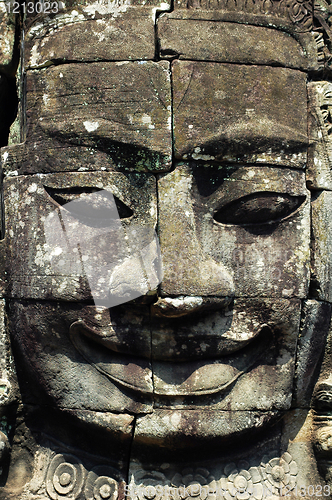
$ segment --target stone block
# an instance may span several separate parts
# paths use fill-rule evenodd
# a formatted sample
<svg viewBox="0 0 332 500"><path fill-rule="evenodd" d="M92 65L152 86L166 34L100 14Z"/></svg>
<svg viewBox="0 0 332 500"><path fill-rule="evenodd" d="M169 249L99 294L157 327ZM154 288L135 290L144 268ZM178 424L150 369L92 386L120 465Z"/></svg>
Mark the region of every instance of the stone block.
<svg viewBox="0 0 332 500"><path fill-rule="evenodd" d="M297 0L292 0L286 4L276 4L273 2L267 5L263 0L258 0L250 3L242 1L235 4L225 0L190 0L176 0L174 3L174 10L170 15L175 18L183 19L204 20L211 20L218 21L223 20L232 22L266 26L271 28L276 27L298 34L303 34L311 30L313 25L313 12L308 5L299 11Z"/></svg>
<svg viewBox="0 0 332 500"><path fill-rule="evenodd" d="M311 257L312 273L311 292L313 297L322 300L332 302L331 273L331 260L332 228L331 224L332 216L332 193L329 191L319 191L313 194L312 204L312 259Z"/></svg>
<svg viewBox="0 0 332 500"><path fill-rule="evenodd" d="M43 408L25 405L18 412L15 426L18 438L13 440L11 452L11 463L6 485L9 491L14 490L16 495L23 493L28 498L51 498L59 495L66 497L69 489L71 497L91 498L91 491L95 490L97 496L100 490L105 497L105 489L117 493L123 498L127 464L126 457L130 444L134 418L127 414L120 415L98 412L85 412L57 411L53 408ZM117 440L115 435L122 432L122 439ZM103 435L99 432L103 427L108 429ZM50 429L53 435L50 440Z"/></svg>
<svg viewBox="0 0 332 500"><path fill-rule="evenodd" d="M330 421L328 417L332 407L332 381L331 370L332 348L332 332L330 327L327 337L323 358L321 363L319 377L315 387L311 403L312 407L317 411L317 421L321 420L320 426L327 424L330 425Z"/></svg>
<svg viewBox="0 0 332 500"><path fill-rule="evenodd" d="M294 70L273 67L185 61L172 62L174 141L175 158L188 159L264 163L297 167L303 167L306 160L307 134L307 110L306 77L304 73Z"/></svg>
<svg viewBox="0 0 332 500"><path fill-rule="evenodd" d="M180 163L173 172L161 176L158 182L159 204L159 235L163 258L164 277L161 287L161 296L216 297L306 297L309 283L310 209L310 195L305 186L304 173L284 168L244 166L237 167L225 166L221 167L206 163L200 166L190 163Z"/></svg>
<svg viewBox="0 0 332 500"><path fill-rule="evenodd" d="M28 72L27 81L27 128L26 143L21 146L13 146L3 152L4 167L22 173L33 173L75 170L121 170L154 171L169 169L172 151L171 132L171 93L169 63L164 61L157 63L148 61L128 62L93 63L88 66L89 72L84 64L69 64Z"/></svg>
<svg viewBox="0 0 332 500"><path fill-rule="evenodd" d="M16 372L12 357L11 344L7 329L5 323L6 317L5 306L6 308L5 300L1 298L0 303L0 409L18 402L19 398L19 391L17 383Z"/></svg>
<svg viewBox="0 0 332 500"><path fill-rule="evenodd" d="M161 57L172 57L176 55L181 59L195 61L228 62L246 64L258 64L270 66L278 64L284 67L308 69L307 57L298 41L287 33L269 28L230 22L201 21L193 19L185 19L173 18L174 14L166 14L158 17L158 35Z"/></svg>
<svg viewBox="0 0 332 500"><path fill-rule="evenodd" d="M123 297L118 303L126 302L135 296L128 298L126 294L136 290L135 297L148 293L144 284L153 288L157 285L151 273L154 269L151 263L149 275L142 275L143 268L138 257L144 250L144 267L153 256L146 252L149 248L153 254L155 238L155 228L157 215L155 178L151 174L123 173L77 173L12 177L6 180L5 187L6 213L7 218L6 237L8 278L10 283L8 293L11 297L30 298L48 298L64 300L90 300L99 296L101 303L106 297L102 294L113 290L114 296ZM105 213L104 227L98 227L99 213L90 195L104 190L118 205L118 218L110 215L108 219L107 205L109 198L103 198ZM82 208L91 212L91 217L83 218L63 206L83 195ZM122 289L118 282L119 276L125 277Z"/></svg>
<svg viewBox="0 0 332 500"><path fill-rule="evenodd" d="M308 156L307 179L309 189L317 190L322 189L332 190L332 176L331 172L332 164L332 145L330 133L332 126L332 118L330 112L330 108L332 103L331 94L332 88L331 83L324 81L318 82L308 82L308 132L310 141L310 145L308 149Z"/></svg>
<svg viewBox="0 0 332 500"><path fill-rule="evenodd" d="M313 446L315 439L315 431L319 424L319 420L313 411L309 411L306 409L294 409L286 414L283 421L282 438L281 444L283 449L287 448L297 465L296 484L297 487L293 489L292 493L294 497L303 496L303 498L308 499L312 496L319 495L322 491L322 495L328 497L330 493L330 485L322 480L321 474L322 470L321 465Z"/></svg>
<svg viewBox="0 0 332 500"><path fill-rule="evenodd" d="M302 322L297 347L297 355L293 406L296 408L309 408L313 392L321 367L321 363L325 347L326 339L329 329L331 314L331 305L327 303L314 300L306 300L303 305Z"/></svg>
<svg viewBox="0 0 332 500"><path fill-rule="evenodd" d="M281 423L272 427L258 444L255 432L252 428L250 439L238 439L236 447L223 444L220 433L218 440L218 420L209 421L209 412L189 415L166 410L154 414L139 418L133 444L133 455L129 470L128 499L147 498L155 493L162 500L169 498L178 499L186 495L203 499L229 500L243 496L250 496L259 499L269 496L275 499L282 499L285 495L295 499L301 491L302 498L309 499L313 491L324 492L328 497L328 489L317 471L313 451L310 447L312 416L303 411L290 412ZM143 454L140 446L144 438L159 436L159 455ZM240 415L233 415L236 420L254 419L255 415L239 411ZM210 422L210 436L215 430L214 440L208 441L202 430ZM219 424L228 422L226 412L219 412ZM205 448L195 439L200 429ZM175 439L177 433L182 435L183 441ZM221 453L219 449L225 449L225 454ZM190 459L187 453L190 448ZM195 449L193 442L199 450Z"/></svg>
<svg viewBox="0 0 332 500"><path fill-rule="evenodd" d="M195 408L197 404L210 410L247 411L267 411L290 408L292 399L296 349L301 311L301 305L298 299L289 300L279 299L240 299L234 301L234 307L215 314L206 315L205 320L201 318L187 320L187 330L183 325L177 329L171 322L162 324L160 328L155 325L152 331L152 362L156 407L163 408L173 407L183 411ZM158 348L158 341L163 332L168 339L169 347L163 358ZM222 318L229 321L229 325L222 327ZM219 334L219 344L216 338Z"/></svg>
<svg viewBox="0 0 332 500"><path fill-rule="evenodd" d="M92 341L85 329L76 330L74 325L79 321L86 321L87 313L82 304L68 303L51 301L29 302L10 301L9 328L14 344L14 349L20 361L17 365L22 399L25 404L43 405L76 411L88 411L125 413L148 412L152 410L152 393L151 371L149 360L142 357L134 357L102 346L102 333L99 328L99 340ZM124 334L120 325L119 332L113 331L114 340ZM136 394L132 395L134 389Z"/></svg>
<svg viewBox="0 0 332 500"><path fill-rule="evenodd" d="M53 19L48 16L33 23L29 22L25 42L25 59L27 68L39 68L48 66L53 63L68 62L114 61L137 60L153 60L155 55L155 21L153 13L158 9L157 5L148 7L123 5L105 2L104 7L100 1L93 4L76 6L71 9L59 8L59 12Z"/></svg>
<svg viewBox="0 0 332 500"><path fill-rule="evenodd" d="M141 0L128 2L124 0L120 0L116 2L109 0L96 1L88 0L64 2L60 1L48 3L41 9L30 4L26 6L24 60L27 68L44 67L61 62L75 62L140 60L152 60L155 56L155 21L157 12L170 10L171 6L170 1L151 0L147 1Z"/></svg>

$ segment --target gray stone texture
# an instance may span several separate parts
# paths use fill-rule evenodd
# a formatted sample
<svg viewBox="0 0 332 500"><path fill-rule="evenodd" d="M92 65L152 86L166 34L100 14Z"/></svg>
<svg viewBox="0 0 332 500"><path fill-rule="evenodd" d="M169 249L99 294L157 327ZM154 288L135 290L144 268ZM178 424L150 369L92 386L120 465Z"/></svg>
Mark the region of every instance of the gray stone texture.
<svg viewBox="0 0 332 500"><path fill-rule="evenodd" d="M109 1L101 2L83 1L77 2L72 1L51 3L40 12L30 5L26 7L24 57L26 68L35 68L48 66L53 63L66 62L104 61L153 60L155 56L155 20L157 12L170 10L170 2L156 0L126 2L122 0L115 2Z"/></svg>
<svg viewBox="0 0 332 500"><path fill-rule="evenodd" d="M0 500L270 500L328 498L332 487L332 412L330 251L331 241L331 91L329 65L330 7L322 1L313 9L308 1L175 0L174 4L145 1L70 2L59 4L59 13L28 13L22 20L25 36L18 78L20 109L7 146L1 149L4 207L0 249ZM8 17L0 23L0 36L14 25ZM6 115L5 99L0 100L0 117ZM13 55L13 37L8 37L4 39ZM13 68L13 63L3 59L0 68Z"/></svg>
<svg viewBox="0 0 332 500"><path fill-rule="evenodd" d="M10 70L12 65L13 51L14 51L15 33L16 17L14 13L10 10L8 6L8 2L2 0L0 3L0 70Z"/></svg>
<svg viewBox="0 0 332 500"><path fill-rule="evenodd" d="M308 300L303 302L302 319L297 345L296 366L293 407L297 408L301 407L306 408L310 407L313 390L320 370L326 341L327 334L329 330L329 324L331 317L331 305L327 303L314 300Z"/></svg>
<svg viewBox="0 0 332 500"><path fill-rule="evenodd" d="M332 233L331 230L331 207L332 193L329 191L316 191L313 197L312 204L312 284L313 294L316 298L330 302L332 298L330 271L330 249Z"/></svg>
<svg viewBox="0 0 332 500"><path fill-rule="evenodd" d="M155 171L169 169L172 149L171 136L171 112L169 63L162 61L158 63L148 61L135 62L89 63L89 72L80 64L71 64L27 72L27 106L26 142L18 146L12 146L4 150L2 155L5 172L34 173L70 171L101 170Z"/></svg>
<svg viewBox="0 0 332 500"><path fill-rule="evenodd" d="M156 195L156 180L151 174L123 173L118 172L108 173L77 173L26 176L12 177L5 182L6 209L8 225L6 229L7 271L9 278L8 294L12 297L21 298L75 300L84 300L92 298L84 264L91 265L94 258L96 272L102 272L102 266L115 265L130 256L135 242L140 251L145 245L145 240L149 244L157 222ZM74 199L76 190L80 188L82 194L92 189L104 189L113 193L128 210L132 210L133 215L121 219L124 225L121 236L114 235L112 228L104 228L103 236L98 234L98 229L91 228L89 233L82 234L82 239L87 238L86 249L86 256L80 256L75 243L61 246L67 233L70 239L74 235L59 226L59 234L53 239L54 247L50 246L46 239L46 219L51 213L58 214L59 207ZM130 264L136 266L137 272L131 275L133 288L140 270L139 263L132 260ZM74 213L71 224L79 223ZM117 247L112 250L112 242L116 244L114 238L117 238ZM85 224L79 224L78 229L83 232ZM128 247L124 239L126 234L129 239ZM137 229L137 236L131 233ZM70 249L76 247L76 253ZM60 249L58 256L56 248Z"/></svg>
<svg viewBox="0 0 332 500"><path fill-rule="evenodd" d="M218 296L306 297L309 281L309 202L310 196L305 187L304 174L287 168L215 166L207 163L201 166L190 163L180 163L173 172L163 175L158 182L159 204L160 209L159 234L163 256L164 278L161 287L162 296L184 295L193 296ZM270 197L270 192L276 192L280 196L285 193L285 212L279 216L279 202ZM255 225L260 202L263 212L262 225ZM252 219L245 220L240 208L243 202L248 218L252 209Z"/></svg>
<svg viewBox="0 0 332 500"><path fill-rule="evenodd" d="M288 166L301 167L306 157L304 153L307 145L307 114L306 75L299 71L272 67L199 62L175 61L172 66L174 125L174 156L179 159L215 160L222 161L266 162ZM289 89L288 93L283 92L285 88Z"/></svg>
<svg viewBox="0 0 332 500"><path fill-rule="evenodd" d="M25 47L26 62L27 68L36 68L49 66L53 62L77 62L111 60L115 61L140 60L153 60L155 55L153 7L142 8L114 6L114 15L110 14L101 16L98 10L103 10L103 5L95 5L96 11L92 14L93 9L89 6L78 10L74 9L70 12L62 12L54 19L49 19L46 23L34 25L28 30Z"/></svg>
<svg viewBox="0 0 332 500"><path fill-rule="evenodd" d="M225 22L205 21L203 31L201 21L194 19L180 19L175 17L176 13L161 15L158 20L158 37L160 45L160 55L167 58L177 56L181 59L196 61L227 62L250 64L281 65L285 67L308 69L307 53L306 55L298 40L288 34L278 30L267 30L261 26L243 25L232 22Z"/></svg>
<svg viewBox="0 0 332 500"><path fill-rule="evenodd" d="M332 178L331 174L332 162L332 155L330 134L332 122L330 113L331 99L331 83L322 81L324 82L312 82L308 83L308 95L309 99L308 120L308 125L310 144L308 151L307 181L310 189L318 190L323 189L332 190Z"/></svg>
<svg viewBox="0 0 332 500"><path fill-rule="evenodd" d="M88 340L85 336L72 330L71 326L80 319L82 306L69 303L64 304L52 302L16 302L11 303L10 326L11 335L22 360L30 360L23 372L18 369L18 375L23 403L28 404L36 404L81 411L85 410L121 413L152 412L152 398L147 392L153 392L147 380L152 378L148 360L142 358L134 359L130 356L118 354L111 350L101 349L99 343L94 343L94 348L87 351ZM135 389L139 393L134 400L127 388ZM121 338L121 328L115 334ZM91 392L92 387L97 388ZM102 386L102 391L97 389Z"/></svg>
<svg viewBox="0 0 332 500"><path fill-rule="evenodd" d="M187 408L195 409L197 403L192 398L200 396L200 406L205 408L228 411L286 409L290 407L292 396L296 346L300 317L300 300L250 300L236 300L232 311L225 311L226 319L233 316L232 327L225 330L224 337L217 343L210 329L206 331L209 324L217 325L219 320L219 333L222 329L221 324L226 322L222 312L187 322L187 339L194 337L193 343L180 337L185 331L185 326L177 325L177 329L172 332L169 325L167 330L155 327L152 331L153 350L152 363L155 390L158 407L168 407L170 403L185 412ZM173 349L168 349L168 359L172 351L171 362L163 359L158 350L158 342L153 340L159 338L165 330L168 332L169 344ZM241 332L236 333L237 314L242 321ZM275 389L271 395L271 385Z"/></svg>

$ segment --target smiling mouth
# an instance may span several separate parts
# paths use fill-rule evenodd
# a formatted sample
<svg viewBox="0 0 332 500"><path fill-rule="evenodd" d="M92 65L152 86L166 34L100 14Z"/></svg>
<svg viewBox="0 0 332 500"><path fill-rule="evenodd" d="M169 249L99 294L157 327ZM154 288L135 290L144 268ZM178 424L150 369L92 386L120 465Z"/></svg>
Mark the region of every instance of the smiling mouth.
<svg viewBox="0 0 332 500"><path fill-rule="evenodd" d="M244 373L251 369L266 350L272 346L274 338L271 328L264 323L252 325L240 333L236 325L231 327L232 320L231 313L214 312L208 320L212 321L218 319L221 326L218 336L215 331L211 336L204 335L209 344L207 349L201 337L194 334L186 343L201 346L188 354L181 350L164 348L162 339L169 345L168 338L164 339L164 328L155 328L156 332L155 344L161 348L152 349L152 353L149 357L140 353L128 353L122 352L111 325L97 325L81 319L71 324L69 333L72 343L85 360L111 381L141 394L171 397L176 396L196 396L224 392ZM199 320L194 321L199 330ZM180 343L184 340L180 338Z"/></svg>

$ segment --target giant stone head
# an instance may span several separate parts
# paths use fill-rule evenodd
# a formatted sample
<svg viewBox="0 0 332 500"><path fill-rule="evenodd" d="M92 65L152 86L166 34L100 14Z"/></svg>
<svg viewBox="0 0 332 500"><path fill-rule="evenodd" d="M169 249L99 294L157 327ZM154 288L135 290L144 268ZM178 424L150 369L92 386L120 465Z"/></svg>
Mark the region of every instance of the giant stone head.
<svg viewBox="0 0 332 500"><path fill-rule="evenodd" d="M85 499L178 500L193 497L202 500L261 500L265 498L330 496L332 485L332 394L330 322L331 308L332 187L330 5L297 0L194 2L106 1L6 3L2 4L2 80L6 82L2 107L5 124L12 121L6 110L14 100L13 79L16 74L19 108L2 153L4 214L1 247L2 274L1 433L2 486L0 496L5 500Z"/></svg>

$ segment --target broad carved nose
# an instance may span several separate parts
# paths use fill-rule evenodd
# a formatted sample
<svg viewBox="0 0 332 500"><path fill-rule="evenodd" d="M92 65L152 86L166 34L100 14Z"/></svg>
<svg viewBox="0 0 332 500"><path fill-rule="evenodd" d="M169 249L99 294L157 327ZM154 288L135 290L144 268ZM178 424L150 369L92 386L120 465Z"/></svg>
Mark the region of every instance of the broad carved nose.
<svg viewBox="0 0 332 500"><path fill-rule="evenodd" d="M234 295L234 283L230 273L221 262L214 260L209 253L208 249L210 245L211 232L213 228L213 222L207 208L201 200L190 168L182 165L170 173L165 175L159 179L159 234L163 265L164 276L161 286L161 297L218 297L229 298Z"/></svg>

